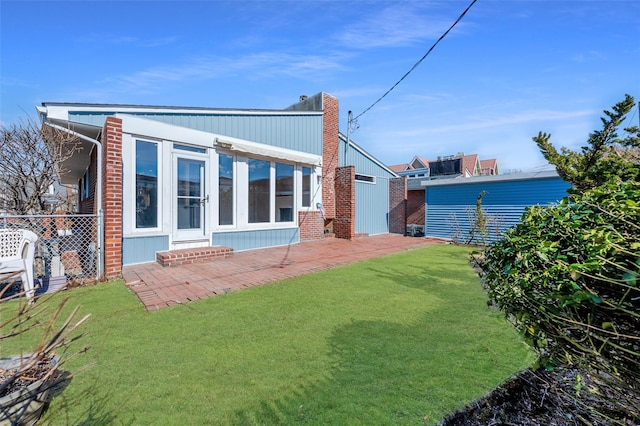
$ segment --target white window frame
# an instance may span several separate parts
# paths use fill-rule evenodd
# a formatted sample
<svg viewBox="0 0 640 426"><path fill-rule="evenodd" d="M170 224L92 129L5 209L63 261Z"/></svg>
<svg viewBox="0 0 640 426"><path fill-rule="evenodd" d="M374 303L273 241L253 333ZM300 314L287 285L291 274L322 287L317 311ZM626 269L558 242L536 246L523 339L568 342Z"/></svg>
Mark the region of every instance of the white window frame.
<svg viewBox="0 0 640 426"><path fill-rule="evenodd" d="M212 166L213 186L212 190L215 190L215 207L213 210L212 228L218 230L230 230L238 228L239 219L238 214L239 210L238 203L238 179L239 175L238 170L238 155L233 152L220 150L216 152L214 161L212 161ZM233 175L232 186L233 195L232 204L233 211L232 215L234 223L222 225L219 222L219 180L220 176L219 163L219 155L226 155L232 157L232 171Z"/></svg>
<svg viewBox="0 0 640 426"><path fill-rule="evenodd" d="M132 167L131 174L132 184L124 186L130 188L129 198L131 203L130 216L130 230L131 234L156 234L163 229L164 192L164 181L163 148L166 144L164 142L147 138L131 135ZM136 161L137 149L137 141L155 144L157 148L156 152L157 170L157 195L156 193L157 222L156 227L142 228L137 228L137 217L136 206L137 198L136 177L137 165Z"/></svg>
<svg viewBox="0 0 640 426"><path fill-rule="evenodd" d="M319 178L318 167L310 164L302 164L279 159L254 155L241 155L234 151L216 150L216 156L213 168L214 184L217 190L219 183L219 161L217 155L222 154L231 155L234 159L233 165L234 169L233 189L234 193L234 225L219 225L219 213L216 207L213 220L213 227L215 231L290 228L298 225L298 212L303 211L315 210L316 194L320 187L320 183L315 182ZM250 159L269 162L270 189L269 210L269 222L249 223L248 211L249 205L249 169L248 164ZM293 205L292 220L287 222L276 222L276 163L293 166ZM310 206L302 208L302 167L310 168ZM218 196L216 189L216 197Z"/></svg>
<svg viewBox="0 0 640 426"><path fill-rule="evenodd" d="M296 204L298 211L306 211L313 210L316 187L315 180L315 166L301 164L297 166L295 171L296 197L300 201ZM309 206L302 206L303 198L303 168L307 168L310 169L310 174L309 191L310 191L309 198L310 196Z"/></svg>
<svg viewBox="0 0 640 426"><path fill-rule="evenodd" d="M355 179L354 177L355 182L358 182L366 184L376 184L376 176L369 175L361 173L355 173ZM361 180L357 178L360 176L370 178L372 179L370 180Z"/></svg>

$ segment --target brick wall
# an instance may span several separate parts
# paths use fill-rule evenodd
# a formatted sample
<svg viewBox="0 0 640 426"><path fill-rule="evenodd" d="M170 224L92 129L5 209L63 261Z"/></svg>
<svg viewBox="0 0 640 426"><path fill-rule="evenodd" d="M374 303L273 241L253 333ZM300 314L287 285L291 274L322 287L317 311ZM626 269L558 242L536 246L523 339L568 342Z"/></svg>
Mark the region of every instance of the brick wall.
<svg viewBox="0 0 640 426"><path fill-rule="evenodd" d="M104 272L106 279L121 277L122 267L122 207L123 187L122 176L123 172L122 157L122 120L114 117L108 117L103 128L102 136L103 154L103 192L104 230Z"/></svg>
<svg viewBox="0 0 640 426"><path fill-rule="evenodd" d="M323 156L322 201L327 219L332 219L336 217L335 171L338 164L339 132L339 100L323 92Z"/></svg>
<svg viewBox="0 0 640 426"><path fill-rule="evenodd" d="M298 212L298 220L300 236L300 242L318 240L324 238L324 220L320 211L307 211L305 212Z"/></svg>
<svg viewBox="0 0 640 426"><path fill-rule="evenodd" d="M389 180L389 233L404 234L406 229L407 205L407 182L406 177L401 177L397 178L393 178Z"/></svg>
<svg viewBox="0 0 640 426"><path fill-rule="evenodd" d="M351 239L355 236L355 166L338 167L335 171L335 209L336 213L333 225L333 230L336 238Z"/></svg>
<svg viewBox="0 0 640 426"><path fill-rule="evenodd" d="M421 190L413 190L407 192L407 217L411 219L408 223L424 225L425 193L425 189Z"/></svg>

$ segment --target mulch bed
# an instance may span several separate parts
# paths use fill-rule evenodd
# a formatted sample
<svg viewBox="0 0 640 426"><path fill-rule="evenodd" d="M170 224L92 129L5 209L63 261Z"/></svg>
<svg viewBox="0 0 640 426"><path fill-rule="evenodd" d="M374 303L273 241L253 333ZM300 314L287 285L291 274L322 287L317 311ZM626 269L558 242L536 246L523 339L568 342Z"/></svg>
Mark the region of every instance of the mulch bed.
<svg viewBox="0 0 640 426"><path fill-rule="evenodd" d="M613 424L626 425L636 425L638 418L632 419L611 401L621 401L615 397L621 395L602 383L598 383L599 394L588 391L597 385L588 375L575 369L568 369L552 371L527 369L507 381L484 397L450 415L440 422L438 426L465 426L469 425L504 426L516 425L547 426L582 425L604 426ZM579 375L581 385L580 393L576 389ZM603 413L606 417L595 415L594 410ZM631 403L637 404L638 400Z"/></svg>

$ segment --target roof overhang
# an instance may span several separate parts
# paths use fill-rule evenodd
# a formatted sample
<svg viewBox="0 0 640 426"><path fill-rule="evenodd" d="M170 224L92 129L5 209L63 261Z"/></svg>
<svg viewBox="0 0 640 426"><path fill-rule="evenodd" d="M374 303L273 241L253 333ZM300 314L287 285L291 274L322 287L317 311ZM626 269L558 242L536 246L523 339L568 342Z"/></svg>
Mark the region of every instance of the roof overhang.
<svg viewBox="0 0 640 426"><path fill-rule="evenodd" d="M560 178L556 170L542 170L544 171L524 172L501 175L479 176L464 178L425 180L421 181L421 186L424 187L471 184L475 183L492 182L499 182L521 180Z"/></svg>
<svg viewBox="0 0 640 426"><path fill-rule="evenodd" d="M72 140L75 149L71 156L60 163L60 182L68 185L77 184L80 179L84 176L90 164L91 154L95 144L79 137ZM70 122L68 119L68 114L60 108L43 107L36 107L43 123L50 123L69 130L71 132L82 135L90 139L98 141L102 128L85 124Z"/></svg>

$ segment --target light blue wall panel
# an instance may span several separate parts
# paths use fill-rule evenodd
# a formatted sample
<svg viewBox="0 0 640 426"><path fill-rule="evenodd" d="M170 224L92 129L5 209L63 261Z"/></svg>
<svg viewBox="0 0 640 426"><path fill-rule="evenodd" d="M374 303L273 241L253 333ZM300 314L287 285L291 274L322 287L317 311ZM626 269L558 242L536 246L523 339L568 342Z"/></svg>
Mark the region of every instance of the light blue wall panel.
<svg viewBox="0 0 640 426"><path fill-rule="evenodd" d="M299 234L297 226L294 228L283 228L263 230L234 231L230 232L214 232L212 235L214 245L219 245L232 248L235 251L240 251L260 248L280 246L291 244L299 242Z"/></svg>
<svg viewBox="0 0 640 426"><path fill-rule="evenodd" d="M389 178L394 177L394 174L385 167L376 161L359 146L351 144L347 147L346 141L340 137L339 150L339 166L354 166L356 173L372 176L377 176Z"/></svg>
<svg viewBox="0 0 640 426"><path fill-rule="evenodd" d="M72 122L89 125L97 127L102 128L104 124L107 117L115 115L116 111L110 112L85 112L75 111L73 112L69 112L69 121Z"/></svg>
<svg viewBox="0 0 640 426"><path fill-rule="evenodd" d="M431 186L426 187L426 202L425 235L458 240L463 242L467 240L473 219L475 215L477 197L483 191L487 191L482 200L482 206L487 222L488 241L494 241L508 228L518 223L527 206L538 205L550 205L556 203L565 196L570 185L558 177L537 178L469 183L463 179L451 184Z"/></svg>
<svg viewBox="0 0 640 426"><path fill-rule="evenodd" d="M384 178L377 178L375 184L360 182L356 182L355 193L356 202L355 213L355 233L375 234L388 233L389 180Z"/></svg>
<svg viewBox="0 0 640 426"><path fill-rule="evenodd" d="M354 166L355 173L375 177L375 183L356 182L355 193L356 197L355 216L355 233L375 234L388 233L389 193L389 179L395 177L395 175L360 147L352 142L347 146L345 138L339 137L339 166Z"/></svg>
<svg viewBox="0 0 640 426"><path fill-rule="evenodd" d="M159 236L124 237L122 244L122 249L123 265L150 262L156 261L156 252L170 249L169 248L169 235L161 235Z"/></svg>
<svg viewBox="0 0 640 426"><path fill-rule="evenodd" d="M322 155L322 114L253 114L231 113L210 114L198 113L128 113L129 114L178 126L235 137L269 145L318 155ZM74 112L69 114L72 121L102 127L107 116L112 115L117 111L113 113L82 113Z"/></svg>
<svg viewBox="0 0 640 426"><path fill-rule="evenodd" d="M475 204L473 205L427 205L426 210L425 235L430 236L455 240L461 242L466 242L470 236L470 224L473 219L475 212ZM495 241L504 232L509 228L517 224L524 211L527 206L521 205L506 205L502 206L496 205L482 207L487 222L486 229L487 233L486 240L488 242ZM473 243L481 243L478 239L482 236L477 236Z"/></svg>
<svg viewBox="0 0 640 426"><path fill-rule="evenodd" d="M571 186L559 177L488 182L466 183L464 179L459 179L459 184L435 186L427 186L426 191L426 199L428 205L442 205L475 204L478 195L484 190L486 194L482 201L482 205L505 205L509 204L524 205L543 204L558 201L567 195L567 189Z"/></svg>

